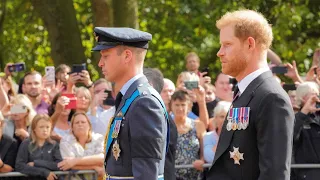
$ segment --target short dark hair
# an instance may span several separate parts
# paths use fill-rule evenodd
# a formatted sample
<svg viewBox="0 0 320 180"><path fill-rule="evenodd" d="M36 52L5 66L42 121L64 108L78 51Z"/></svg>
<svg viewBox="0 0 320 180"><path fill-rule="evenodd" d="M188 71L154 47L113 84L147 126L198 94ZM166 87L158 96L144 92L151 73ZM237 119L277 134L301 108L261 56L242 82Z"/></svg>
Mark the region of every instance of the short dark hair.
<svg viewBox="0 0 320 180"><path fill-rule="evenodd" d="M41 76L42 77L41 73L37 71L31 71L29 72L28 72L24 75L23 80L23 85L25 82L25 78L30 75L37 75L37 74Z"/></svg>
<svg viewBox="0 0 320 180"><path fill-rule="evenodd" d="M162 73L159 69L146 67L147 68L143 68L143 72L144 74L147 78L149 82L158 93L160 94L163 88L164 84L163 78L164 78Z"/></svg>
<svg viewBox="0 0 320 180"><path fill-rule="evenodd" d="M185 101L190 101L190 97L189 97L188 93L182 90L179 90L175 92L174 93L171 97L171 102L176 100Z"/></svg>

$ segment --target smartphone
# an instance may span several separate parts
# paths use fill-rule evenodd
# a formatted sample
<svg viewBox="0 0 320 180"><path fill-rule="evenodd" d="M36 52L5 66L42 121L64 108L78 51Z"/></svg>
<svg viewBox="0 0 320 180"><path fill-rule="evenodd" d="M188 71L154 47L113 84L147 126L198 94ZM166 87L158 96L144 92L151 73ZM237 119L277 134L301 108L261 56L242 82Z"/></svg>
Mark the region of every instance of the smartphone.
<svg viewBox="0 0 320 180"><path fill-rule="evenodd" d="M283 89L286 91L292 90L296 90L296 85L294 84L283 84Z"/></svg>
<svg viewBox="0 0 320 180"><path fill-rule="evenodd" d="M21 104L16 104L12 106L11 106L10 110L11 114L28 113L27 112L28 110L26 106Z"/></svg>
<svg viewBox="0 0 320 180"><path fill-rule="evenodd" d="M184 83L185 87L189 90L197 89L198 87L199 82L197 81L185 81Z"/></svg>
<svg viewBox="0 0 320 180"><path fill-rule="evenodd" d="M112 92L108 90L103 91L106 93L108 93L108 95L106 99L104 100L103 101L103 105L114 106L115 105L115 101L113 97L112 96Z"/></svg>
<svg viewBox="0 0 320 180"><path fill-rule="evenodd" d="M272 67L272 73L277 74L284 74L288 72L288 68L284 66L274 66L276 67Z"/></svg>
<svg viewBox="0 0 320 180"><path fill-rule="evenodd" d="M316 108L320 108L320 103L318 102L316 102ZM319 96L319 98L320 98L320 97Z"/></svg>
<svg viewBox="0 0 320 180"><path fill-rule="evenodd" d="M25 63L14 63L16 64L8 65L8 68L9 72L18 72L25 71Z"/></svg>
<svg viewBox="0 0 320 180"><path fill-rule="evenodd" d="M64 96L68 98L69 98L69 104L68 104L64 107L67 109L76 109L77 99L76 100L75 94L63 94L60 96Z"/></svg>
<svg viewBox="0 0 320 180"><path fill-rule="evenodd" d="M55 83L55 67L53 66L46 66L45 69L45 73L46 81L51 83Z"/></svg>
<svg viewBox="0 0 320 180"><path fill-rule="evenodd" d="M72 69L72 73L79 73L83 71L81 70L86 70L86 64L84 63L82 64L73 64Z"/></svg>
<svg viewBox="0 0 320 180"><path fill-rule="evenodd" d="M209 67L204 67L206 68L203 68L201 72L207 72L207 74L203 76L210 76L209 71L210 73L210 71Z"/></svg>

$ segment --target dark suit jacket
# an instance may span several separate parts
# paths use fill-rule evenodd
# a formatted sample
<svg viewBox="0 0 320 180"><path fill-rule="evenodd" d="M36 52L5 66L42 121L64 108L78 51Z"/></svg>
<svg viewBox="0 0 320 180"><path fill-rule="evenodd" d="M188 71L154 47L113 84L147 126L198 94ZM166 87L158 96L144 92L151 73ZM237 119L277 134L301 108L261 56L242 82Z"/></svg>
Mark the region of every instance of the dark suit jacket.
<svg viewBox="0 0 320 180"><path fill-rule="evenodd" d="M165 165L164 172L164 179L167 180L174 180L176 179L175 172L175 159L177 140L178 134L176 126L174 121L170 115L169 116L170 134L170 138L169 147L168 151L166 155Z"/></svg>
<svg viewBox="0 0 320 180"><path fill-rule="evenodd" d="M134 100L131 105L122 121L120 132L118 136L118 141L121 150L120 157L116 161L112 151L112 146L115 140L111 145L106 158L106 172L112 176L134 176L134 180L156 180L159 175L163 175L166 150L167 122L165 118L163 109L159 101L152 95L145 90L141 95ZM145 77L141 77L131 85L124 96L115 114L117 115L125 102L140 85L149 83Z"/></svg>
<svg viewBox="0 0 320 180"><path fill-rule="evenodd" d="M3 134L1 139L0 142L0 157L5 164L10 165L14 169L15 161L17 154L18 148L16 140L10 137L5 134Z"/></svg>
<svg viewBox="0 0 320 180"><path fill-rule="evenodd" d="M270 71L262 74L252 81L239 98L233 102L233 107L250 107L250 116L249 125L246 130L227 131L226 128L227 121L225 120L213 163L208 175L208 180L257 180L290 180L290 171L292 148L294 117L293 110L288 96L277 81L273 77ZM234 160L230 158L230 151L233 151L233 147L238 147L240 152L244 154L244 160L240 160L240 165L234 164Z"/></svg>

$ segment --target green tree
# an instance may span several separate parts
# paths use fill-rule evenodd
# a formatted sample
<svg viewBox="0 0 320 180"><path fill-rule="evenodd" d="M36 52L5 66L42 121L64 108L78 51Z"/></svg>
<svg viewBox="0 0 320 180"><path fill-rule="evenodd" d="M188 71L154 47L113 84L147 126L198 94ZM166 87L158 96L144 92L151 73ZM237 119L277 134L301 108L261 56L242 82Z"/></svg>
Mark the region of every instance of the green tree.
<svg viewBox="0 0 320 180"><path fill-rule="evenodd" d="M31 0L33 6L35 10L39 15L43 21L48 32L51 45L51 55L54 60L55 65L64 64L70 64L68 65L84 62L86 62L86 59L83 48L79 29L76 17L76 13L73 5L73 1L67 0L57 0L53 1L49 0Z"/></svg>

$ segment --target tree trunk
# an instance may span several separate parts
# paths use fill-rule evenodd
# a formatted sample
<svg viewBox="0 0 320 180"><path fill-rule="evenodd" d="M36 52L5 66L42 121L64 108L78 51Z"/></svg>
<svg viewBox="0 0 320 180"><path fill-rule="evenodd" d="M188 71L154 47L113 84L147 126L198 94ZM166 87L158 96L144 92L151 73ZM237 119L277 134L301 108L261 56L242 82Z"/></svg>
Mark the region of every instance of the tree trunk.
<svg viewBox="0 0 320 180"><path fill-rule="evenodd" d="M138 9L137 0L113 0L113 6L114 26L117 27L129 27L133 28L138 29Z"/></svg>
<svg viewBox="0 0 320 180"><path fill-rule="evenodd" d="M94 26L97 27L109 27L113 26L113 17L112 4L112 0L91 0L91 2L93 13L93 18Z"/></svg>
<svg viewBox="0 0 320 180"><path fill-rule="evenodd" d="M4 20L6 16L6 8L7 2L6 0L2 0L0 5L1 10L0 11L1 11L0 18L0 47L2 47L4 45L2 40L3 28ZM5 64L3 57L3 54L2 49L4 48L0 48L0 72L2 72L4 70Z"/></svg>
<svg viewBox="0 0 320 180"><path fill-rule="evenodd" d="M73 0L31 0L33 6L35 10L39 14L45 25L49 33L49 38L51 45L51 55L56 66L63 63L68 65L82 63L86 62L86 60L80 34L80 31L77 23L76 14L73 4Z"/></svg>

